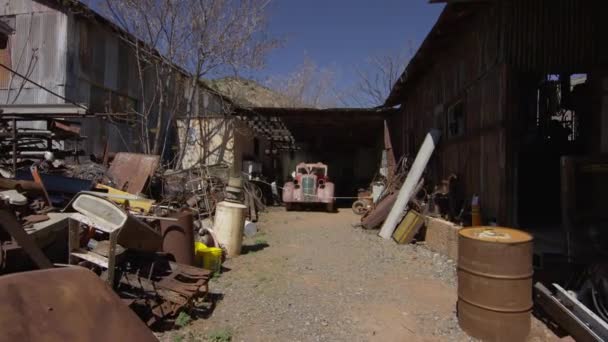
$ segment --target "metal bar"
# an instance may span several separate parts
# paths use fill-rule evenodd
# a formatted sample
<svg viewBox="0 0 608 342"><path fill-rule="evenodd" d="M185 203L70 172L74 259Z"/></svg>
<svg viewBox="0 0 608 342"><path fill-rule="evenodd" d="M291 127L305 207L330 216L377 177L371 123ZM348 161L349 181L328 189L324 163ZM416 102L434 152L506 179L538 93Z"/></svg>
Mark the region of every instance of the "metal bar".
<svg viewBox="0 0 608 342"><path fill-rule="evenodd" d="M156 219L166 221L177 222L178 220L177 218L167 217L158 216L148 215L130 214L132 216L137 218L146 219Z"/></svg>
<svg viewBox="0 0 608 342"><path fill-rule="evenodd" d="M43 182L38 170L37 166L33 165L31 168L31 173L35 183L36 182L39 185L43 192L48 205L52 208L53 207L50 196L49 195Z"/></svg>
<svg viewBox="0 0 608 342"><path fill-rule="evenodd" d="M553 285L557 291L555 295L559 301L567 307L591 329L599 335L603 340L608 341L608 324L582 303L575 297L557 284L553 284Z"/></svg>
<svg viewBox="0 0 608 342"><path fill-rule="evenodd" d="M539 282L534 285L535 303L541 307L550 318L554 320L557 324L571 335L576 341L583 342L605 341L607 336L600 337L606 332L595 331L589 322L584 321L566 306L569 304L564 303L558 298L547 288Z"/></svg>
<svg viewBox="0 0 608 342"><path fill-rule="evenodd" d="M0 105L2 116L7 115L44 115L48 114L55 115L84 115L88 113L83 104L81 107L70 104L31 104L27 105L21 104L14 104L12 105Z"/></svg>
<svg viewBox="0 0 608 342"><path fill-rule="evenodd" d="M17 168L17 128L16 121L14 118L12 122L13 126L13 146L12 144L13 150L13 159L12 157L13 163L13 174L16 174Z"/></svg>
<svg viewBox="0 0 608 342"><path fill-rule="evenodd" d="M47 258L31 236L27 234L14 215L8 208L6 208L4 203L0 203L0 226L8 233L12 236L15 241L19 244L32 260L40 269L53 268L51 261Z"/></svg>

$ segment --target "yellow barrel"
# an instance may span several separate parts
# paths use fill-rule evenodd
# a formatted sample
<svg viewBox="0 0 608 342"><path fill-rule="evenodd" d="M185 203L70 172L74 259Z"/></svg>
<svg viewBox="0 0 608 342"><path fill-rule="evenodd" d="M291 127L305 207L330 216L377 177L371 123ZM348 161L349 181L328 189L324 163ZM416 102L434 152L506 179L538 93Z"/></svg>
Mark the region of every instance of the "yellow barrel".
<svg viewBox="0 0 608 342"><path fill-rule="evenodd" d="M498 227L473 227L461 229L459 233L458 280L458 302L457 309L459 323L462 329L472 336L487 341L523 341L530 332L532 301L532 282L533 268L532 264L533 246L533 238L530 234L514 229Z"/></svg>
<svg viewBox="0 0 608 342"><path fill-rule="evenodd" d="M214 247L208 247L203 253L203 268L207 269L214 272L219 272L221 269L222 249Z"/></svg>
<svg viewBox="0 0 608 342"><path fill-rule="evenodd" d="M203 254L204 250L208 248L204 243L200 242L195 242L195 255L194 262L195 266L199 267L203 267Z"/></svg>
<svg viewBox="0 0 608 342"><path fill-rule="evenodd" d="M208 247L204 244L200 242L195 242L195 264L200 267L207 269L214 272L219 272L221 268L222 260L222 249L214 247Z"/></svg>

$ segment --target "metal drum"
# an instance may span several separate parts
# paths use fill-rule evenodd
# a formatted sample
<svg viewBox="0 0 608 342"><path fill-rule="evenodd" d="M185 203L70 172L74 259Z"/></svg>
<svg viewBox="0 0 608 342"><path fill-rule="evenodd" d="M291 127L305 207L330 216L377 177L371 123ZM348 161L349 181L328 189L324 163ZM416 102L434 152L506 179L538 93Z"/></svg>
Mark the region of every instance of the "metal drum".
<svg viewBox="0 0 608 342"><path fill-rule="evenodd" d="M473 227L461 229L459 233L458 282L458 300L457 309L459 323L462 329L472 336L487 341L523 341L530 332L532 301L532 275L533 237L529 234L515 229L494 227Z"/></svg>

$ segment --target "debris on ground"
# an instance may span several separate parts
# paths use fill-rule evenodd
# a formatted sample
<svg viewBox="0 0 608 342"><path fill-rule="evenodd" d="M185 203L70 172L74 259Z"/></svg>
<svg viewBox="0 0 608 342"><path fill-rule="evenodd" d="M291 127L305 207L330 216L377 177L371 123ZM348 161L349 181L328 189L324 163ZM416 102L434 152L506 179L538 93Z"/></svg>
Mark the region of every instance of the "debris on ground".
<svg viewBox="0 0 608 342"><path fill-rule="evenodd" d="M133 153L110 154L83 162L60 159L58 154L45 153L40 161L17 158L3 160L3 175L8 177L0 177L0 266L0 274L18 273L26 278L29 270L52 269L60 265L72 265L87 268L108 284L121 299L153 330L163 330L183 326L186 315L209 315L215 304L209 290L209 280L219 272L226 255L235 256L240 253L240 240L247 221L248 232L254 231L259 212L265 208L259 186L240 178L230 178L228 165L200 165L184 170L166 170L161 164L159 156ZM223 216L217 209L224 204L238 208L238 219L233 221L234 211ZM195 258L195 243L204 240L208 245L199 258ZM232 231L242 233L233 237Z"/></svg>

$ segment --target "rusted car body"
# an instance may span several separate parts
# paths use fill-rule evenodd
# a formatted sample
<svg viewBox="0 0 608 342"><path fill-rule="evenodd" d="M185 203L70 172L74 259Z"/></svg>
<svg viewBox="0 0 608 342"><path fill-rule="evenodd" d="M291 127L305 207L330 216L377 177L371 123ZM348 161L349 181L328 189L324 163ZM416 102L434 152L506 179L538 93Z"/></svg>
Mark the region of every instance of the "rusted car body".
<svg viewBox="0 0 608 342"><path fill-rule="evenodd" d="M282 196L284 202L287 210L291 210L305 205L312 206L316 204L324 206L327 211L331 212L335 211L334 183L330 182L328 176L328 166L322 163L301 163L297 165L293 181L284 184Z"/></svg>

